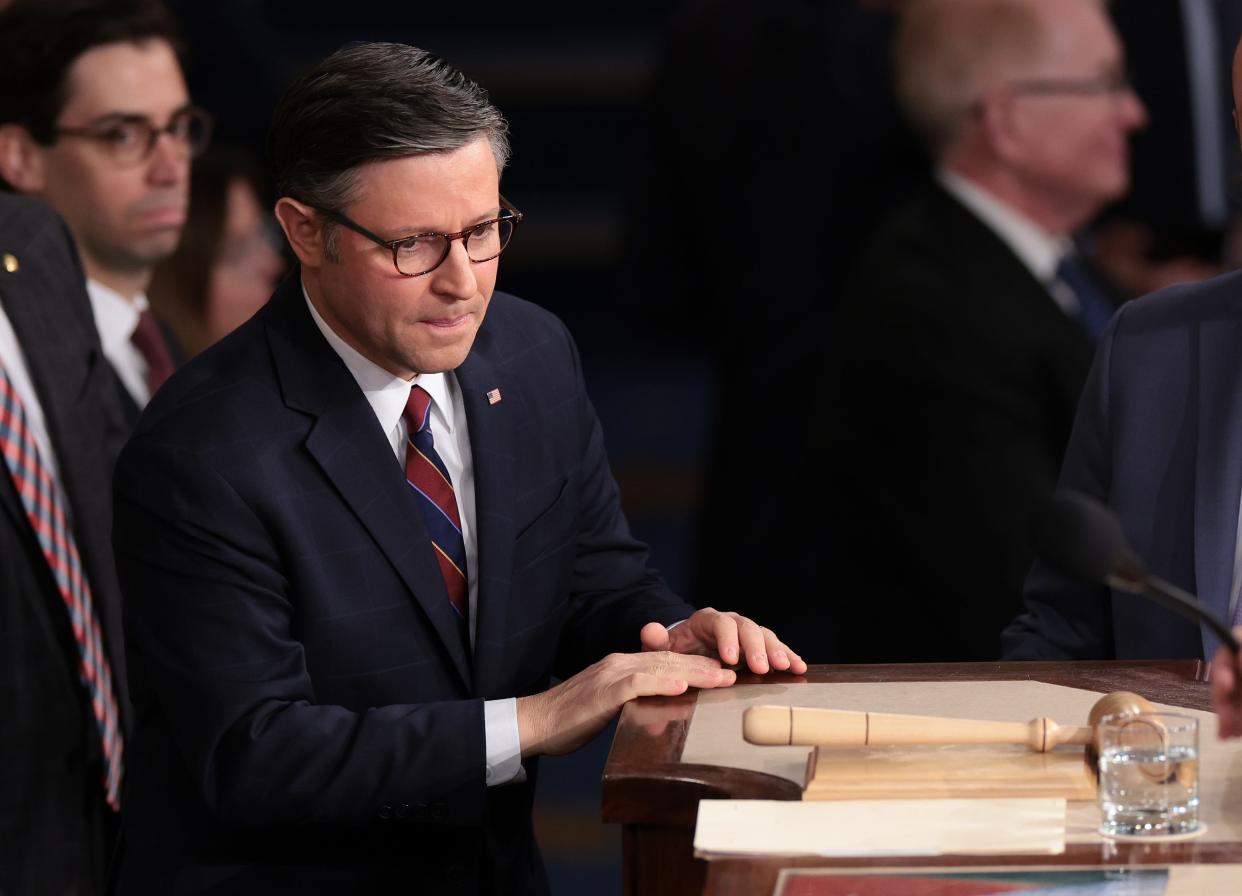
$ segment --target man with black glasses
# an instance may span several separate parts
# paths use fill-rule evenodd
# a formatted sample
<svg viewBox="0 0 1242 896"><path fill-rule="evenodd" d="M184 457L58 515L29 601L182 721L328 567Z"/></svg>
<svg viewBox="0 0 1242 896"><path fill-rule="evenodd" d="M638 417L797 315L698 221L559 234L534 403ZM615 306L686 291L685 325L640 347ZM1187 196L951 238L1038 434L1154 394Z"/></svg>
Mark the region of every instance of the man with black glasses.
<svg viewBox="0 0 1242 896"><path fill-rule="evenodd" d="M400 44L357 44L340 50L295 81L276 109L268 143L280 195L275 212L300 266L256 317L178 372L152 403L118 463L114 541L123 590L137 723L130 755L121 892L547 893L530 819L538 755L569 752L591 739L632 697L730 685L736 677L720 663L802 672L806 665L773 634L743 616L689 607L668 590L627 528L572 339L553 315L495 289L499 259L523 215L498 192L508 150L506 122L473 81L423 51Z"/></svg>
<svg viewBox="0 0 1242 896"><path fill-rule="evenodd" d="M133 419L171 372L180 353L150 311L145 292L155 264L175 250L187 215L191 157L207 146L211 118L191 104L174 46L174 26L165 9L153 0L19 0L0 16L0 82L14 86L0 93L0 176L13 190L45 201L65 217L85 265L93 311L104 351L123 387L122 396Z"/></svg>

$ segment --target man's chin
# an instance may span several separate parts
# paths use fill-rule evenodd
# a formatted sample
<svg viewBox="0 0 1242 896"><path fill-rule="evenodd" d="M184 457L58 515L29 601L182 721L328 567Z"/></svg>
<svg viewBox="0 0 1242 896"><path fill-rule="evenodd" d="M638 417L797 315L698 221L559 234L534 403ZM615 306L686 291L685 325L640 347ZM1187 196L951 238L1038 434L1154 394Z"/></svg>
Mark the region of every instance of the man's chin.
<svg viewBox="0 0 1242 896"><path fill-rule="evenodd" d="M460 367L468 355L473 344L473 338L464 341L464 346L442 347L429 350L425 349L410 353L407 357L405 364L407 369L420 373L443 373L450 372Z"/></svg>
<svg viewBox="0 0 1242 896"><path fill-rule="evenodd" d="M155 235L149 235L135 242L123 250L135 267L151 267L173 255L177 249L181 238L181 231L179 227L174 231L161 232Z"/></svg>

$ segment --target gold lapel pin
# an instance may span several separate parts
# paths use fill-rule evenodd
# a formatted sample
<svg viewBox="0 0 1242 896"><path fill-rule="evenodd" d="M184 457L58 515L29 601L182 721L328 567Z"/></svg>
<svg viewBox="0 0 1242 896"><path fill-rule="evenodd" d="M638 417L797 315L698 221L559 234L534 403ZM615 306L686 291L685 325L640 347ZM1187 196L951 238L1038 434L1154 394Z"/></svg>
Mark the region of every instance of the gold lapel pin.
<svg viewBox="0 0 1242 896"><path fill-rule="evenodd" d="M2 258L4 270L10 273L14 273L18 271L20 266L17 257L9 253L5 253Z"/></svg>

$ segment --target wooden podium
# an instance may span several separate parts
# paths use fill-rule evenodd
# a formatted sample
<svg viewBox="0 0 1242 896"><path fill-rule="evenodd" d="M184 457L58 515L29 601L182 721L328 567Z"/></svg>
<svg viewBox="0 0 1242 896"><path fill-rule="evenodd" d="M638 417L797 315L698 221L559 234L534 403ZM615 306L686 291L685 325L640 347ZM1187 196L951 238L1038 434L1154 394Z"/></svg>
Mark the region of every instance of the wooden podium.
<svg viewBox="0 0 1242 896"><path fill-rule="evenodd" d="M627 705L621 716L602 782L602 820L623 825L623 892L628 896L714 894L770 894L781 868L795 866L891 866L1116 865L1242 862L1242 842L1219 842L1070 844L1063 855L1037 857L959 856L833 859L817 858L698 860L693 855L693 838L698 800L708 798L800 800L802 788L783 778L747 770L681 763L681 755L698 695L695 691L677 698L646 698ZM892 682L935 681L975 682L1029 680L1100 692L1132 690L1156 702L1210 711L1206 664L1198 661L1147 661L1141 662L931 664L816 666L804 676L740 674L738 683L781 682Z"/></svg>

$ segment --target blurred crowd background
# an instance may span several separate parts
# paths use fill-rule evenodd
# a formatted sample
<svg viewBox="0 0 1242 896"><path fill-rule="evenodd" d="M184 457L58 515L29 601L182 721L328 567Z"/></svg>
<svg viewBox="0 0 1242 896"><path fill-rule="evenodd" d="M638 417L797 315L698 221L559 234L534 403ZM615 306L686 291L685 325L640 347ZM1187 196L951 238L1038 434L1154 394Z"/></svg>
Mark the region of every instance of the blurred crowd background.
<svg viewBox="0 0 1242 896"><path fill-rule="evenodd" d="M169 0L182 30L189 95L215 119L211 148L194 162L190 218L178 251L159 265L148 292L152 306L192 356L250 317L288 267L289 257L273 225L263 145L271 109L290 78L349 40L412 42L443 57L482 84L511 123L513 155L502 190L526 216L501 265L500 286L562 316L578 341L630 521L670 583L697 604L753 609L812 661L984 658L877 646L842 621L868 626L878 620L836 609L829 582L880 582L885 552L850 549L839 519L866 517L865 503L879 504L889 522L903 512L859 470L863 454L917 470L896 487L935 511L910 525L927 532L953 501L930 486L957 457L976 470L1002 455L963 418L955 437L981 450L932 444L917 413L891 429L842 409L875 405L879 389L903 390L900 353L918 354L886 297L906 272L915 293L923 282L917 259L900 262L902 231L942 162L898 96L892 64L901 0L640 0L604 6L556 0L423 4L273 0ZM1029 94L1106 92L1112 131L1130 139L1128 187L1092 198L1066 237L1114 306L1170 284L1219 274L1242 262L1237 138L1231 118L1230 60L1242 26L1242 3L1231 0L1116 0L1106 8L1127 61L1118 71L1028 81ZM536 820L555 892L619 892L620 834L598 823L598 782L611 732L607 731L589 750L545 763ZM1049 117L1048 140L1073 145L1073 115ZM853 470L846 479L808 488L817 469ZM972 64L949 49L946 78ZM971 551L936 543L936 556L960 559ZM884 536L895 566L912 551ZM833 627L850 635L851 645L816 635ZM1007 619L1019 608L1016 592L997 611ZM1026 570L1030 554L1020 548L1008 567ZM797 513L818 523L792 533ZM987 385L992 372L959 372ZM1050 440L1058 460L1065 432ZM991 108L970 111L987 125ZM933 420L950 427L949 408Z"/></svg>

